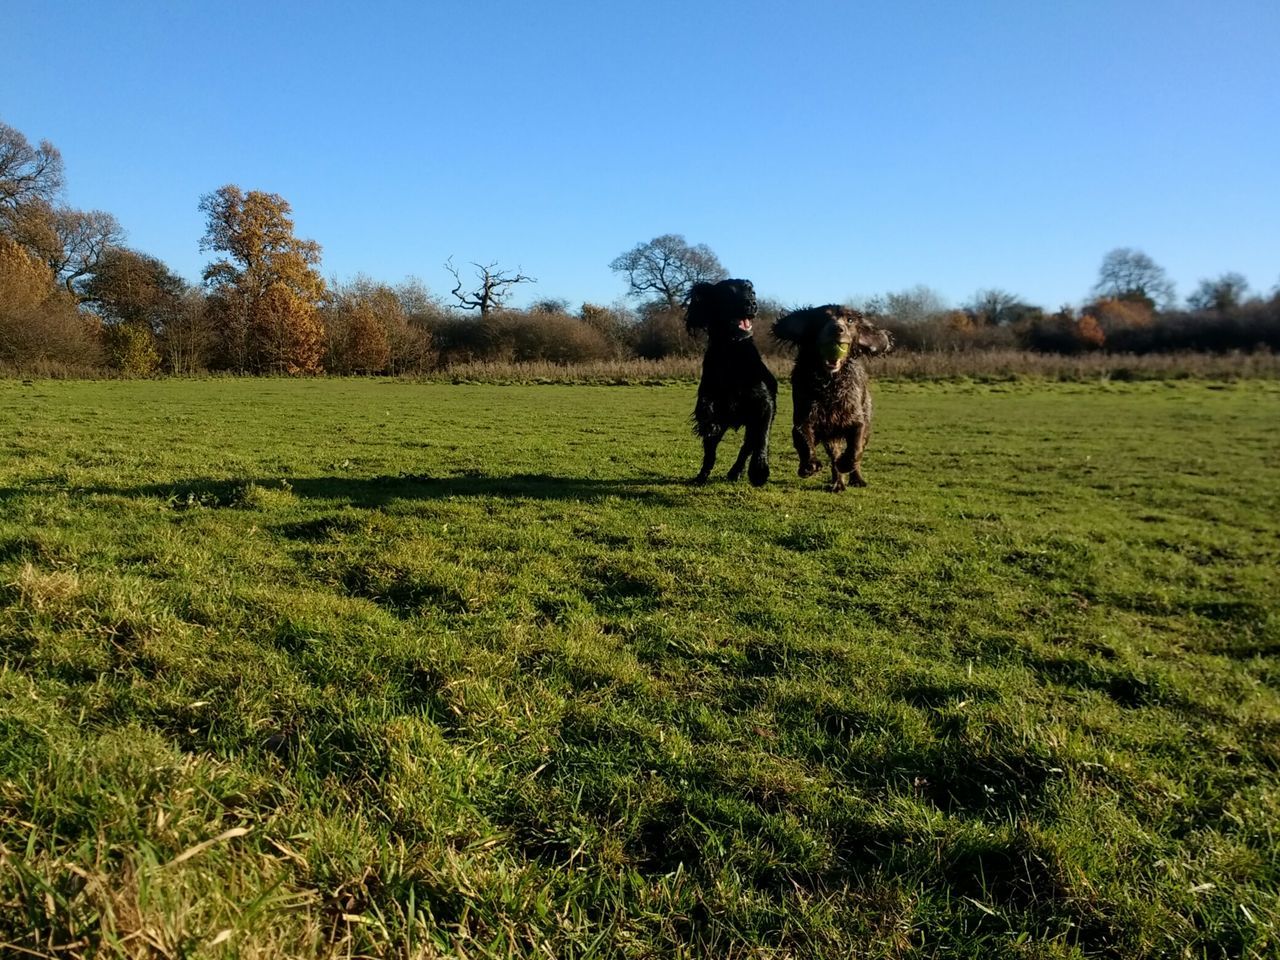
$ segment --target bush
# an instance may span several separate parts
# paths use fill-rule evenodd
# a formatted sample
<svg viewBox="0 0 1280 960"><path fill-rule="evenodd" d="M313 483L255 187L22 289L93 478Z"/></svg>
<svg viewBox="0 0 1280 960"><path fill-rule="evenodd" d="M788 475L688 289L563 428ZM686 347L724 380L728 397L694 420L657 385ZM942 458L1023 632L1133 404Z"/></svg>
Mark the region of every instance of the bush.
<svg viewBox="0 0 1280 960"><path fill-rule="evenodd" d="M20 369L46 363L71 367L99 367L102 363L100 324L96 318L81 314L72 295L55 286L51 270L15 242L6 238L0 238L0 363Z"/></svg>
<svg viewBox="0 0 1280 960"><path fill-rule="evenodd" d="M685 327L682 310L674 310L663 307L646 308L639 321L631 330L630 345L633 354L639 358L653 360L676 356L694 356L703 352L705 341L691 336Z"/></svg>
<svg viewBox="0 0 1280 960"><path fill-rule="evenodd" d="M1216 353L1265 349L1280 352L1280 300L1250 302L1230 310L1183 311L1161 314L1148 326L1119 331L1108 339L1108 348L1137 353L1186 351L1200 351Z"/></svg>
<svg viewBox="0 0 1280 960"><path fill-rule="evenodd" d="M1066 354L1070 355L1097 349L1103 346L1106 339L1104 331L1094 316L1088 313L1077 317L1072 309L1064 307L1052 315L1039 317L1022 324L1017 333L1027 348L1034 351Z"/></svg>
<svg viewBox="0 0 1280 960"><path fill-rule="evenodd" d="M431 332L441 365L446 367L470 363L518 363L545 362L560 364L612 359L618 356L619 349L602 330L580 318L561 312L532 312L504 310L490 312L486 317L458 316L442 318L435 323Z"/></svg>
<svg viewBox="0 0 1280 960"><path fill-rule="evenodd" d="M580 319L561 312L541 312L495 311L479 322L486 359L521 363L537 361L567 363L606 359L613 355L613 349L603 333Z"/></svg>
<svg viewBox="0 0 1280 960"><path fill-rule="evenodd" d="M420 372L434 365L431 333L422 315L430 315L436 305L423 288L406 286L399 290L358 276L353 282L345 285L334 283L331 294L321 312L325 335L325 368L336 373L393 373Z"/></svg>
<svg viewBox="0 0 1280 960"><path fill-rule="evenodd" d="M122 323L104 328L104 341L110 366L126 377L151 377L159 370L161 363L161 354L154 334L147 325L136 323Z"/></svg>
<svg viewBox="0 0 1280 960"><path fill-rule="evenodd" d="M624 308L613 306L607 307L589 303L582 303L579 313L582 322L600 332L611 347L612 356L620 358L630 354L628 339L636 321L634 314Z"/></svg>
<svg viewBox="0 0 1280 960"><path fill-rule="evenodd" d="M1123 331L1146 329L1153 325L1155 312L1149 300L1123 299L1102 299L1086 306L1082 312L1083 316L1093 318L1106 340Z"/></svg>
<svg viewBox="0 0 1280 960"><path fill-rule="evenodd" d="M1010 349L1017 345L1018 338L1013 328L1006 326L994 326L978 324L962 311L951 311L922 321L904 322L885 317L873 316L872 320L885 329L894 337L895 349L923 351L965 352L979 350Z"/></svg>

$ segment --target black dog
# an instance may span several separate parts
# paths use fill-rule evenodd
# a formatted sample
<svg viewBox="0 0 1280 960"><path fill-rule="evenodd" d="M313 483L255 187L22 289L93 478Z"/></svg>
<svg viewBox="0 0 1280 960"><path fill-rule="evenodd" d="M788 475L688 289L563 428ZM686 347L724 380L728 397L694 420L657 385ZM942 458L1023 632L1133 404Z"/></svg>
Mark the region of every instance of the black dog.
<svg viewBox="0 0 1280 960"><path fill-rule="evenodd" d="M755 487L766 483L769 476L768 449L769 431L776 412L777 381L763 361L752 337L752 322L758 309L754 289L749 279L728 279L715 284L699 282L692 287L685 319L687 330L706 329L708 341L693 419L695 433L703 439L703 466L693 482L705 484L715 463L717 447L727 430L745 428L744 441L736 461L726 477L736 481L749 461L748 478Z"/></svg>
<svg viewBox="0 0 1280 960"><path fill-rule="evenodd" d="M836 493L847 488L842 474L850 474L849 482L855 486L867 486L861 472L861 460L871 430L872 405L867 372L860 357L884 353L892 348L892 337L866 319L860 312L834 304L794 312L778 319L772 329L776 338L797 345L799 350L791 378L793 386L793 439L800 460L799 475L807 478L822 469L814 447L821 441L831 461L832 476L829 490Z"/></svg>

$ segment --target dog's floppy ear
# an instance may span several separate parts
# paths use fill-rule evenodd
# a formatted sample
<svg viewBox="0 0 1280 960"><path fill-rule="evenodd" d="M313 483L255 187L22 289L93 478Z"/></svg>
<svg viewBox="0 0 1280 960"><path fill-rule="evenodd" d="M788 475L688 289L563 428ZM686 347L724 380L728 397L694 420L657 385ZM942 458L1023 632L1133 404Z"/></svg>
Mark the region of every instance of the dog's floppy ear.
<svg viewBox="0 0 1280 960"><path fill-rule="evenodd" d="M785 315L775 321L771 329L776 339L795 345L800 345L813 340L817 334L833 318L826 307L802 309Z"/></svg>
<svg viewBox="0 0 1280 960"><path fill-rule="evenodd" d="M706 329L710 318L714 285L707 282L696 282L691 289L686 307L685 322L687 330L691 332L697 329Z"/></svg>
<svg viewBox="0 0 1280 960"><path fill-rule="evenodd" d="M889 332L875 325L864 318L859 317L853 324L855 337L855 342L862 351L872 356L889 352L893 346L893 339Z"/></svg>

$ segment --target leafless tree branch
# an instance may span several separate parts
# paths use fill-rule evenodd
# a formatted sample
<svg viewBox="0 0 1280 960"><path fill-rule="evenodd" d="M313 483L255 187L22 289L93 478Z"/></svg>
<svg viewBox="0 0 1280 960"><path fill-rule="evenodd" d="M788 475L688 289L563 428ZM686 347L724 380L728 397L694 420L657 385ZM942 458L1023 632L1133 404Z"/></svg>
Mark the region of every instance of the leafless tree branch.
<svg viewBox="0 0 1280 960"><path fill-rule="evenodd" d="M496 261L487 264L471 263L477 272L478 288L463 292L463 282L450 256L444 266L455 279L455 286L450 293L459 301L458 308L468 310L479 310L482 317L497 308L501 307L512 292L511 288L520 283L537 283L536 278L524 274L518 267L515 272L500 270Z"/></svg>

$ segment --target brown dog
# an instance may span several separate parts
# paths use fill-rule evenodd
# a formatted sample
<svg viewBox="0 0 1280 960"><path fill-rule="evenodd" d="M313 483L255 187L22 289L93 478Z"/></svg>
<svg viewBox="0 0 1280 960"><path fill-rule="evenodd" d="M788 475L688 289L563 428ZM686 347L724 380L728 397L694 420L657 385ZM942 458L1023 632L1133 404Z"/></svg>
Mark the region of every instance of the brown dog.
<svg viewBox="0 0 1280 960"><path fill-rule="evenodd" d="M774 336L799 348L791 379L793 387L793 440L800 460L799 475L807 478L822 469L816 454L816 443L822 443L831 462L831 492L838 492L847 488L843 474L849 474L849 484L865 487L860 465L871 427L872 401L862 357L885 353L893 347L890 335L866 319L861 312L834 304L795 311L778 319L772 327Z"/></svg>

